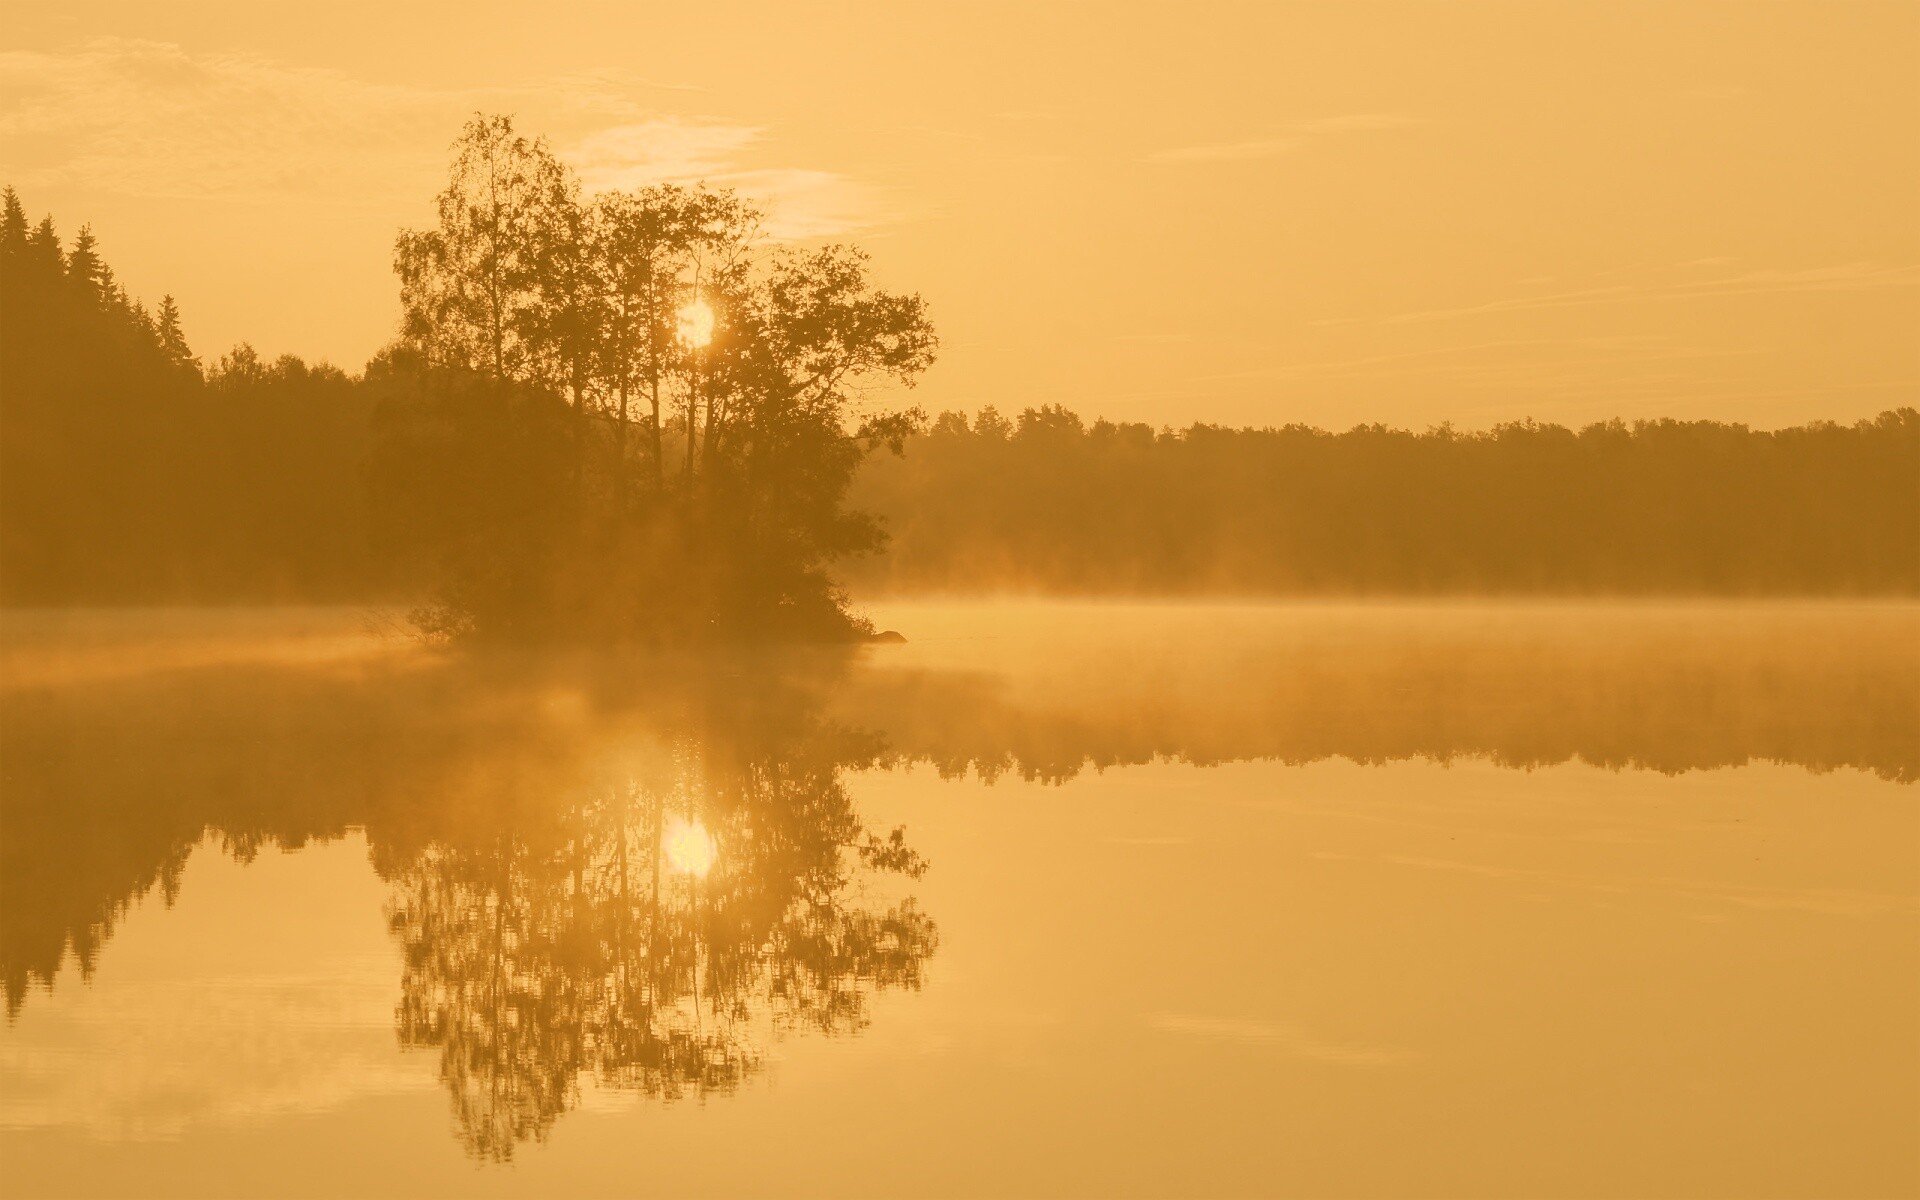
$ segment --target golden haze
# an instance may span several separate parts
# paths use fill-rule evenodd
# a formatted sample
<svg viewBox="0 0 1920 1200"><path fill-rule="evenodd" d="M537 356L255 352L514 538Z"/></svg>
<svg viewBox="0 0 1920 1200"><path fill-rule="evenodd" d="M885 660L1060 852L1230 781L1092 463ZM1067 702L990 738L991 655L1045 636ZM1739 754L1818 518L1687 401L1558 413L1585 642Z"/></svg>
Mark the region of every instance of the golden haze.
<svg viewBox="0 0 1920 1200"><path fill-rule="evenodd" d="M1703 417L1774 427L1819 418L1853 419L1911 402L1920 381L1920 142L1911 132L1920 103L1920 10L1909 4L1804 2L1759 5L1592 4L1037 5L856 5L822 13L786 5L330 5L323 9L250 4L14 6L0 63L0 161L35 211L92 223L132 293L179 296L190 341L209 361L237 340L356 368L394 334L393 230L423 224L452 133L472 110L518 112L525 128L548 133L590 187L703 176L774 200L788 235L852 235L877 250L888 278L933 298L947 353L920 396L930 410L1062 403L1086 415L1152 423L1482 425L1529 415L1572 425L1617 415Z"/></svg>

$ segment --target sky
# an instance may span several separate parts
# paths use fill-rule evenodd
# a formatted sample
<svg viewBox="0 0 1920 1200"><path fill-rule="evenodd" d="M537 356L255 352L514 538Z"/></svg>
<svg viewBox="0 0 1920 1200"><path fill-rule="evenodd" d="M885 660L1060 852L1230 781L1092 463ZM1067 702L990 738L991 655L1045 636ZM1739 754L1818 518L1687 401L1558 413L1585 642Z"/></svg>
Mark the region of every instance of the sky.
<svg viewBox="0 0 1920 1200"><path fill-rule="evenodd" d="M1776 425L1861 418L1920 398L1920 3L1808 2L1076 4L649 4L137 3L11 5L0 46L0 179L68 234L89 222L123 283L140 298L177 297L191 343L208 360L238 341L356 369L397 331L396 231L427 224L460 123L475 110L510 113L575 167L589 190L672 179L729 185L767 204L780 237L855 241L871 252L882 284L925 296L944 346L913 400L930 410L1063 404L1085 415L1179 427L1193 423L1432 426L1673 416Z"/></svg>

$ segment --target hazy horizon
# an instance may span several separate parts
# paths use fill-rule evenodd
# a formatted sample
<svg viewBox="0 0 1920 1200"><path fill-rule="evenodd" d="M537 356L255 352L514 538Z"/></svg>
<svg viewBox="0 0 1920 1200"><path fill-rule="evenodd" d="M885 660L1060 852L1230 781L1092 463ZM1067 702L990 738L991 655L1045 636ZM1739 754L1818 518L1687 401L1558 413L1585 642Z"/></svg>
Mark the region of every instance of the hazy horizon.
<svg viewBox="0 0 1920 1200"><path fill-rule="evenodd" d="M1527 417L1573 425L1616 416L1707 418L1770 427L1867 417L1920 396L1920 143L1902 134L1920 105L1920 10L1908 5L1378 5L1210 8L1199 13L1072 7L848 8L826 21L771 5L715 10L587 5L538 16L503 5L464 6L457 22L408 5L336 5L323 22L246 4L104 5L14 12L0 66L0 157L33 213L54 212L66 237L88 222L136 297L177 296L188 341L209 362L239 341L356 370L397 333L393 231L420 225L458 124L476 109L516 113L594 188L703 178L768 204L776 235L856 240L875 249L881 282L922 292L944 336L942 362L914 397L931 411L1061 403L1088 416L1155 424L1481 426Z"/></svg>

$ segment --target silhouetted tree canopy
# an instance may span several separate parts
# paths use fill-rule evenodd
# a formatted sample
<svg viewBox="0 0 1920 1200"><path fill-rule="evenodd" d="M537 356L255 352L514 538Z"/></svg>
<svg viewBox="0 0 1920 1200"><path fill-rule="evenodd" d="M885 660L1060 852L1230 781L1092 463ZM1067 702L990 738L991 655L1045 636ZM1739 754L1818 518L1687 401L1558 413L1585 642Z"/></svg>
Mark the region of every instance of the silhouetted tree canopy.
<svg viewBox="0 0 1920 1200"><path fill-rule="evenodd" d="M516 134L508 117L474 117L458 143L435 229L401 233L395 263L402 282L404 346L388 363L411 369L412 385L390 411L376 475L402 529L437 556L440 602L422 615L430 629L533 638L845 633L855 627L824 569L829 562L880 547L878 523L843 506L844 495L867 450L905 435L919 414L864 406L858 387L878 380L908 385L931 363L936 343L920 298L876 290L861 252L842 245L803 250L766 244L758 211L729 192L661 186L584 200L570 173L541 142Z"/></svg>
<svg viewBox="0 0 1920 1200"><path fill-rule="evenodd" d="M171 296L150 313L121 288L88 230L63 247L50 218L33 225L9 188L0 222L0 593L5 603L308 601L417 602L427 631L514 639L686 639L717 634L842 635L856 628L830 570L867 589L1105 594L1920 594L1920 413L1901 407L1869 421L1764 431L1707 421L1607 422L1576 430L1528 421L1485 430L1154 428L1083 419L1058 407L938 417L867 404L863 384L913 381L935 348L920 300L874 289L857 250L768 246L751 207L726 192L663 186L585 199L547 150L498 118L475 118L460 141L436 227L398 240L404 336L355 376L286 355L269 363L243 344L204 367L187 343ZM704 347L690 340L697 297L712 320Z"/></svg>
<svg viewBox="0 0 1920 1200"><path fill-rule="evenodd" d="M945 412L896 459L875 460L860 478L854 500L888 517L891 553L861 569L857 583L900 591L1028 591L1087 594L1914 594L1920 591L1920 412L1906 407L1848 426L1827 422L1769 432L1707 421L1609 421L1577 430L1525 420L1471 433L1444 426L1419 434L1374 425L1336 434L1303 426L1237 430L1201 424L1179 431L1082 419L1062 408L1045 406L1008 421L990 407L972 419Z"/></svg>

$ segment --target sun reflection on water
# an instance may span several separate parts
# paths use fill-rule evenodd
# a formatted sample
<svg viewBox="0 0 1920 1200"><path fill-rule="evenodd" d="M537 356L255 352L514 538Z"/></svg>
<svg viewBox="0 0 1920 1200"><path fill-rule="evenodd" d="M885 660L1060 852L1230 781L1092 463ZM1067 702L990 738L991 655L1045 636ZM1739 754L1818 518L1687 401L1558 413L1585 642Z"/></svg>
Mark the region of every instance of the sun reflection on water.
<svg viewBox="0 0 1920 1200"><path fill-rule="evenodd" d="M664 836L664 851L668 864L676 871L702 878L706 876L717 858L718 850L715 839L700 822L673 818Z"/></svg>

